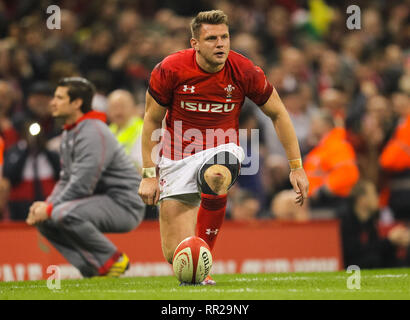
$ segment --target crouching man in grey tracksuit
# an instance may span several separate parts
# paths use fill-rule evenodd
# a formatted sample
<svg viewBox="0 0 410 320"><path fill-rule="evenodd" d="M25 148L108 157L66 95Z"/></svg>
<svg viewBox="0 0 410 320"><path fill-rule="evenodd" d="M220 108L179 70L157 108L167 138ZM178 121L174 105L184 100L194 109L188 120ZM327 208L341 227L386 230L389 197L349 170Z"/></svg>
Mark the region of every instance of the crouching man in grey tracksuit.
<svg viewBox="0 0 410 320"><path fill-rule="evenodd" d="M137 193L141 179L134 166L105 123L105 114L91 110L91 102L96 88L85 78L74 77L61 79L51 102L52 115L63 119L65 124L60 148L61 166L60 178L52 193L45 202L35 202L31 207L26 222L30 225L35 225L38 229L56 248L65 258L79 270L84 277L89 277L102 275L115 277L124 273L129 264L129 258L123 253L119 252L116 247L103 233L127 232L137 227L144 217L145 205Z"/></svg>

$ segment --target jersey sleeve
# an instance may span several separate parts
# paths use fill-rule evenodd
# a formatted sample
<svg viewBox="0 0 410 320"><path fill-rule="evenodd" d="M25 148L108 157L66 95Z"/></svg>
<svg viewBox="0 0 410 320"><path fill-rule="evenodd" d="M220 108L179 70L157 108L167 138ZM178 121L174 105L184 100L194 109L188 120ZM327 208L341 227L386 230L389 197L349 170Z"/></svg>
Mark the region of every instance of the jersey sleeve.
<svg viewBox="0 0 410 320"><path fill-rule="evenodd" d="M247 89L246 96L259 106L261 106L265 104L271 95L273 91L273 86L270 84L261 68L257 66L253 65L246 71Z"/></svg>
<svg viewBox="0 0 410 320"><path fill-rule="evenodd" d="M172 70L166 66L167 64L163 61L156 65L151 74L148 90L150 94L158 104L165 107L171 105L173 97L173 85L175 81Z"/></svg>

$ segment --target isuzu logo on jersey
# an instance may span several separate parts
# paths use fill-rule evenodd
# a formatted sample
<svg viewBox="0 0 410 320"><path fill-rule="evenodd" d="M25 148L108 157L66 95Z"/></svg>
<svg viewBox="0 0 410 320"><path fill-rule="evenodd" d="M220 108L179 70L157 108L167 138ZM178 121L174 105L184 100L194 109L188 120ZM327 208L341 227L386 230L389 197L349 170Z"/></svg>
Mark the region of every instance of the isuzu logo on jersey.
<svg viewBox="0 0 410 320"><path fill-rule="evenodd" d="M184 85L183 91L186 92L189 90L192 94L193 93L195 92L195 86L193 86L189 87L188 85Z"/></svg>
<svg viewBox="0 0 410 320"><path fill-rule="evenodd" d="M208 112L220 113L225 112L230 112L234 109L235 105L235 103L224 103L226 104L218 103L207 103L187 102L181 101L181 108L187 110L191 111Z"/></svg>

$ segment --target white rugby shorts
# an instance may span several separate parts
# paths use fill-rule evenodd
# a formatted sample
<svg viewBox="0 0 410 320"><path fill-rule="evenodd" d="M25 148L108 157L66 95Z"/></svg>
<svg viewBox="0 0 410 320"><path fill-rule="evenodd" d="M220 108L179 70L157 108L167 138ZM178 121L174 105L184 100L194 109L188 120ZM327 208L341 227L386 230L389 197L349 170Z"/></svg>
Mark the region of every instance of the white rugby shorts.
<svg viewBox="0 0 410 320"><path fill-rule="evenodd" d="M158 165L159 169L160 201L166 198L172 197L183 202L192 203L192 194L196 194L200 195L200 191L198 183L198 175L203 165L217 153L226 151L235 156L241 164L245 157L243 148L233 143L228 143L212 148L204 150L193 155L180 160L172 160L162 156ZM186 202L181 195L187 195Z"/></svg>

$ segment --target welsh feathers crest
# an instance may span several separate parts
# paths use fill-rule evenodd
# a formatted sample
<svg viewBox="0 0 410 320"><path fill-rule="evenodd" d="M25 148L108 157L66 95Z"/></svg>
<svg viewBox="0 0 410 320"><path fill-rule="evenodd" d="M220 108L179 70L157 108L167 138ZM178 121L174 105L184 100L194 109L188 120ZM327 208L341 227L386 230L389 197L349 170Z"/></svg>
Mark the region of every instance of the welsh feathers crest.
<svg viewBox="0 0 410 320"><path fill-rule="evenodd" d="M223 89L226 91L227 95L226 94L226 99L231 99L232 97L232 93L234 89L235 91L235 87L233 85L229 84Z"/></svg>

